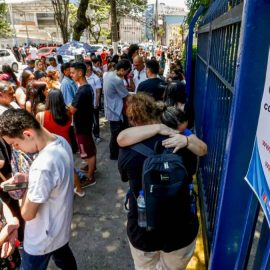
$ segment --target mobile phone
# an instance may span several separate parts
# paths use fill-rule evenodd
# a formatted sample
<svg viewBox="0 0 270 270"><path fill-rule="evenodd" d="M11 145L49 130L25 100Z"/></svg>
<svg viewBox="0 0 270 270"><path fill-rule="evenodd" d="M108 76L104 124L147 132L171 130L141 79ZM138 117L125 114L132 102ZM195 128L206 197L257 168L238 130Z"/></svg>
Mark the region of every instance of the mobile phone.
<svg viewBox="0 0 270 270"><path fill-rule="evenodd" d="M4 185L3 187L3 191L6 192L17 190L23 189L27 189L28 187L28 182L18 182L20 183L8 184Z"/></svg>

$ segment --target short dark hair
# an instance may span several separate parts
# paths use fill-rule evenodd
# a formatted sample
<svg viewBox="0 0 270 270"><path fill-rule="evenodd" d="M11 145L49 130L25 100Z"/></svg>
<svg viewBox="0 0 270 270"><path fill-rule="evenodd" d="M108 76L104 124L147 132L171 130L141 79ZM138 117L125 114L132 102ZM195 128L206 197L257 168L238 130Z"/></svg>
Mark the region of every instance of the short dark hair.
<svg viewBox="0 0 270 270"><path fill-rule="evenodd" d="M132 58L132 56L138 49L139 51L139 46L136 44L131 44L128 49L128 57L131 58Z"/></svg>
<svg viewBox="0 0 270 270"><path fill-rule="evenodd" d="M31 59L27 61L28 66L30 64L35 64L35 60L33 59Z"/></svg>
<svg viewBox="0 0 270 270"><path fill-rule="evenodd" d="M65 70L71 67L71 65L68 61L67 63L63 63L61 66L61 71L63 74Z"/></svg>
<svg viewBox="0 0 270 270"><path fill-rule="evenodd" d="M49 60L49 62L54 61L55 61L57 60L53 57L50 57Z"/></svg>
<svg viewBox="0 0 270 270"><path fill-rule="evenodd" d="M178 102L185 104L186 102L186 86L183 82L177 81L173 81L169 83L165 90L164 96L164 100L167 105L170 106L176 106Z"/></svg>
<svg viewBox="0 0 270 270"><path fill-rule="evenodd" d="M74 63L70 66L76 70L81 70L83 72L83 76L87 75L86 74L87 67L86 67L85 63L80 62L76 62Z"/></svg>
<svg viewBox="0 0 270 270"><path fill-rule="evenodd" d="M91 61L90 61L85 61L86 66L90 66L92 69L93 65Z"/></svg>
<svg viewBox="0 0 270 270"><path fill-rule="evenodd" d="M33 115L27 111L23 109L9 109L5 111L4 111L2 115L0 117L0 136L6 136L10 138L23 138L23 131L30 128L39 131L41 130L41 127L39 123Z"/></svg>
<svg viewBox="0 0 270 270"><path fill-rule="evenodd" d="M125 70L129 70L131 69L131 65L130 61L126 59L123 59L119 61L116 65L116 69L117 71L121 69L122 68Z"/></svg>
<svg viewBox="0 0 270 270"><path fill-rule="evenodd" d="M158 74L159 70L159 63L155 60L150 60L146 62L146 68L150 69L152 73L157 74Z"/></svg>

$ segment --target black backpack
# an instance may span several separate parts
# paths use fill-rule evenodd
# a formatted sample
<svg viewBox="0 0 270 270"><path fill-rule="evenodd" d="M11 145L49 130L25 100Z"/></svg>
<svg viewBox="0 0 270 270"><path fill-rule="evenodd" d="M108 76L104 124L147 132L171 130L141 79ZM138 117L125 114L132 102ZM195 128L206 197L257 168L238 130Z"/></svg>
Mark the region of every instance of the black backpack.
<svg viewBox="0 0 270 270"><path fill-rule="evenodd" d="M183 163L182 157L172 153L172 150L163 148L161 152L156 150L157 146L156 144L155 151L141 143L131 146L131 149L147 157L144 162L142 173L142 186L144 193L146 211L147 231L159 228L168 227L181 217L186 220L192 218L190 217L196 213L196 208L194 211L194 200L193 203L193 214L191 205L194 198L194 192L191 197L191 192L189 189L189 183L186 169ZM196 206L196 200L195 202L195 208Z"/></svg>

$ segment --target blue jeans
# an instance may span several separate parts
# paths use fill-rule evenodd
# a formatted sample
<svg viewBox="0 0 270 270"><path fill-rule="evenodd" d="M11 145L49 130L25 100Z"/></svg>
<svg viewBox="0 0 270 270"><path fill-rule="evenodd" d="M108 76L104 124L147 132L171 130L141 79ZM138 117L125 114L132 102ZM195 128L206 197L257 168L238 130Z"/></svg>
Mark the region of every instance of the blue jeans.
<svg viewBox="0 0 270 270"><path fill-rule="evenodd" d="M43 255L31 255L23 251L22 258L21 267L20 265L20 270L46 270L51 256L57 267L63 270L77 270L77 266L76 261L70 248L68 244L67 242L67 244L60 248L50 253Z"/></svg>

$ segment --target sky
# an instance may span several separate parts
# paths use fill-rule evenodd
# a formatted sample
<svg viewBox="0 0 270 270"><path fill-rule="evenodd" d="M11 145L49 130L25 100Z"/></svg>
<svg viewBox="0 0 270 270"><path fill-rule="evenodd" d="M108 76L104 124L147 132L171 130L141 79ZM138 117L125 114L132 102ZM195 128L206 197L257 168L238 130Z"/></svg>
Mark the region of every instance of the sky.
<svg viewBox="0 0 270 270"><path fill-rule="evenodd" d="M164 3L169 6L172 6L185 7L185 0L158 0L159 3ZM155 0L148 0L149 5L150 4L155 3Z"/></svg>

